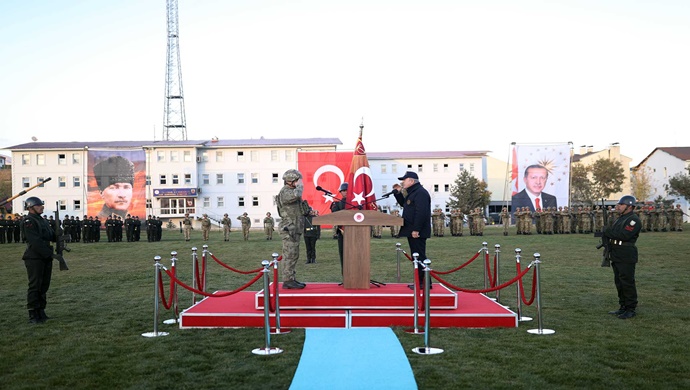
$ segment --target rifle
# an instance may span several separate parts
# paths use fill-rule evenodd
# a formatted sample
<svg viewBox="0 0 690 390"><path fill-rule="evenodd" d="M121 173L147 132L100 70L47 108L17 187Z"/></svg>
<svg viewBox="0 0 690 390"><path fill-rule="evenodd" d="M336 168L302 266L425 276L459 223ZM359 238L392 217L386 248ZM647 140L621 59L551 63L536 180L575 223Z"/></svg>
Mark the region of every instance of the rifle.
<svg viewBox="0 0 690 390"><path fill-rule="evenodd" d="M608 238L604 235L604 231L608 224L608 212L606 208L605 209L604 199L602 198L603 224L601 232L595 232L593 236L601 238L600 244L595 249L603 249L602 256L602 260L601 267L610 267L610 251L609 242Z"/></svg>
<svg viewBox="0 0 690 390"><path fill-rule="evenodd" d="M42 181L37 184L26 189L13 196L2 201L0 201L0 207L1 207L15 199L38 187L51 180L53 178L49 177Z"/></svg>
<svg viewBox="0 0 690 390"><path fill-rule="evenodd" d="M55 232L56 252L52 257L59 262L59 267L60 271L69 270L66 262L63 256L64 251L70 252L71 250L66 246L65 241L63 230L60 224L61 220L59 214L59 202L56 201L55 218Z"/></svg>

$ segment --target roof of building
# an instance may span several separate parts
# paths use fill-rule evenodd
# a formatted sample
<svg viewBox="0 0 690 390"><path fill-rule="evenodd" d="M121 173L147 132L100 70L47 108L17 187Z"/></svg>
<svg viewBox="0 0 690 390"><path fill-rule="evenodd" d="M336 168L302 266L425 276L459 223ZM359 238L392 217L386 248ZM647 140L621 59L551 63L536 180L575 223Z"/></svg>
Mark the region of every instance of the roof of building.
<svg viewBox="0 0 690 390"><path fill-rule="evenodd" d="M405 159L424 158L433 159L454 158L477 157L484 157L491 151L417 151L415 152L367 152L367 157L370 159Z"/></svg>
<svg viewBox="0 0 690 390"><path fill-rule="evenodd" d="M657 150L665 152L683 161L690 161L690 147L656 147L653 151L642 160L636 167L639 167L646 163L650 156L652 156Z"/></svg>
<svg viewBox="0 0 690 390"><path fill-rule="evenodd" d="M17 145L5 148L11 150L21 150L54 149L63 150L68 149L81 150L87 148L93 149L104 148L132 148L155 147L181 147L185 146L194 147L215 147L219 146L226 147L251 146L256 147L267 146L310 145L342 145L342 142L337 138L303 138L281 139L266 139L262 137L257 139L221 140L215 138L211 140L162 141L103 141L91 142L87 141L65 142L31 142Z"/></svg>

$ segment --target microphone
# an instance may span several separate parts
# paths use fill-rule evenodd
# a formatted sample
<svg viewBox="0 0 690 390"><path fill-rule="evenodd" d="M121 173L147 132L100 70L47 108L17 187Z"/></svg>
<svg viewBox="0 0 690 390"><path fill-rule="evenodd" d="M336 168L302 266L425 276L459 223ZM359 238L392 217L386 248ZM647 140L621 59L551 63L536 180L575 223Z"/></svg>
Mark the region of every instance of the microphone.
<svg viewBox="0 0 690 390"><path fill-rule="evenodd" d="M394 189L393 190L389 192L382 195L382 197L388 198L391 195L397 194L398 192L398 190Z"/></svg>
<svg viewBox="0 0 690 390"><path fill-rule="evenodd" d="M329 191L325 189L320 186L316 186L316 190L321 191L328 195L332 195L330 196L334 195Z"/></svg>

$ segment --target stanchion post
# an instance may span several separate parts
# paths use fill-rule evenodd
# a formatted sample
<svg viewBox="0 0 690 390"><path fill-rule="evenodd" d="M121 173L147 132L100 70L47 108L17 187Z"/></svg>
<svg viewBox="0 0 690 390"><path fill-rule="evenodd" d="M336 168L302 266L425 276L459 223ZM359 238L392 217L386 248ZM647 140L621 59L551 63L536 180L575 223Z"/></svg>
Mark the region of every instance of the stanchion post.
<svg viewBox="0 0 690 390"><path fill-rule="evenodd" d="M500 244L496 244L494 245L495 251L495 260L496 258L495 266L495 276L496 280L494 282L496 286L500 286L500 248ZM500 304L500 289L497 289L495 293L495 301Z"/></svg>
<svg viewBox="0 0 690 390"><path fill-rule="evenodd" d="M276 325L275 329L271 331L274 334L286 334L292 331L289 329L281 329L280 318L279 287L278 279L273 281L275 288L275 320ZM273 260L272 261L274 273L277 273L279 260L278 260L279 254L274 252L272 255ZM270 299L270 290L267 290L264 294L264 305L268 305L269 303L268 299Z"/></svg>
<svg viewBox="0 0 690 390"><path fill-rule="evenodd" d="M173 294L171 301L173 305L171 308L174 318L162 321L165 324L176 324L178 321L177 314L178 316L178 298L177 283L175 283L169 294ZM178 253L175 251L171 251L171 265L172 273L175 275L177 256Z"/></svg>
<svg viewBox="0 0 690 390"><path fill-rule="evenodd" d="M539 253L534 253L534 259L536 278L536 300L537 310L538 328L529 330L526 332L533 334L546 335L555 333L555 331L550 329L543 329L543 322L541 302L540 285L540 266L541 262Z"/></svg>
<svg viewBox="0 0 690 390"><path fill-rule="evenodd" d="M489 284L487 276L489 271L487 266L488 250L488 243L486 242L482 242L482 248L481 250L484 254L483 265L484 263L484 289L488 289L489 288Z"/></svg>
<svg viewBox="0 0 690 390"><path fill-rule="evenodd" d="M197 250L196 246L191 248L192 252L192 286L194 289L198 289L197 272L196 272L198 267L197 265L198 261ZM192 306L196 304L196 295L193 291L192 294Z"/></svg>
<svg viewBox="0 0 690 390"><path fill-rule="evenodd" d="M522 315L522 298L521 294L522 286L522 280L523 279L519 278L516 284L517 288L517 294L516 310L518 322L532 321L532 317L527 317ZM515 249L516 264L520 264L521 255L521 251L520 247ZM517 270L516 273L517 275Z"/></svg>
<svg viewBox="0 0 690 390"><path fill-rule="evenodd" d="M154 328L153 332L147 332L142 334L142 336L147 337L153 337L166 336L170 333L166 332L158 332L158 320L159 302L159 298L158 287L160 278L159 273L161 265L160 263L161 257L156 255L154 258L154 267L155 271L154 276Z"/></svg>
<svg viewBox="0 0 690 390"><path fill-rule="evenodd" d="M406 330L407 333L416 334L423 334L424 332L419 329L418 322L419 317L418 296L418 286L416 282L416 278L413 277L413 323L413 329ZM419 258L419 253L413 253L413 264L414 276L418 275L419 261L418 256Z"/></svg>
<svg viewBox="0 0 690 390"><path fill-rule="evenodd" d="M251 351L253 354L262 355L269 355L278 354L283 352L283 350L279 348L271 348L270 343L270 314L269 305L265 297L264 302L264 312L265 334L265 344L264 348L257 348ZM267 260L263 260L262 262L264 277L264 291L268 291L269 287L270 275L269 277L270 269L269 271L270 262ZM266 293L264 296L266 297Z"/></svg>
<svg viewBox="0 0 690 390"><path fill-rule="evenodd" d="M430 343L429 339L430 335L430 290L431 278L430 274L431 268L430 269L431 260L425 258L424 263L424 291L425 317L424 336L425 346L421 347L413 348L412 351L418 354L427 355L443 353L443 349L429 347Z"/></svg>
<svg viewBox="0 0 690 390"><path fill-rule="evenodd" d="M202 255L202 272L201 270L202 276L202 281L201 287L203 288L199 289L203 292L206 292L206 288L207 262L207 258L209 253L207 244L204 244L202 248L203 248Z"/></svg>
<svg viewBox="0 0 690 390"><path fill-rule="evenodd" d="M396 260L397 268L396 266L397 272L397 283L401 283L401 267L400 269L401 253L402 249L401 248L401 243L397 242L399 243L394 244L396 245Z"/></svg>

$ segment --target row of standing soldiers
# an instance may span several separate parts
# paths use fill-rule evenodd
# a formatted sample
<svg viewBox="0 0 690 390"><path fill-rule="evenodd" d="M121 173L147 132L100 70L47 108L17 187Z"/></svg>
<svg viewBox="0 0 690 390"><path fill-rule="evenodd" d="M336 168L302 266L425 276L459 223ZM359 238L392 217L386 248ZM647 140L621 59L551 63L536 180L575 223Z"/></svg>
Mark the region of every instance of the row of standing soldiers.
<svg viewBox="0 0 690 390"><path fill-rule="evenodd" d="M23 242L21 235L21 223L22 217L18 214L12 215L7 213L7 216L3 215L0 215L0 243L11 243L13 242L18 243Z"/></svg>
<svg viewBox="0 0 690 390"><path fill-rule="evenodd" d="M465 218L467 218L467 223L470 236L483 236L486 222L481 208L475 208L468 214L463 213L461 209L452 209L449 215L449 225L451 236L463 236ZM433 209L432 216L432 232L434 236L443 237L445 233L446 215L441 208Z"/></svg>

